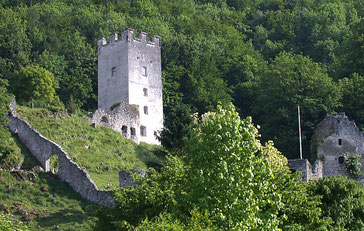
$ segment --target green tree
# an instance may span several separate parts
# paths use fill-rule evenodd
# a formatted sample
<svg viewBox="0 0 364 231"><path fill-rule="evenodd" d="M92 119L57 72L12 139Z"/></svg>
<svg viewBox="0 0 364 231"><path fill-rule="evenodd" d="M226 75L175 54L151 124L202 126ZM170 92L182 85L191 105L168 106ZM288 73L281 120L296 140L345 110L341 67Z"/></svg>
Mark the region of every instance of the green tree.
<svg viewBox="0 0 364 231"><path fill-rule="evenodd" d="M8 84L7 80L1 79L0 80L0 121L0 128L6 127L7 125L8 120L6 117L9 113L10 112L9 108L9 104L11 99L11 97L7 91L7 88Z"/></svg>
<svg viewBox="0 0 364 231"><path fill-rule="evenodd" d="M178 155L182 155L183 153L184 140L189 138L191 134L194 122L194 118L190 109L189 106L181 103L176 103L166 112L166 116L164 120L164 128L161 132L157 138L160 140L162 145L172 154Z"/></svg>
<svg viewBox="0 0 364 231"><path fill-rule="evenodd" d="M42 68L37 65L28 65L28 66L20 68L20 70L15 72L14 76L11 80L11 88L16 97L16 100L21 103L27 103L37 101L41 102L50 103L55 100L56 95L55 90L57 87L53 74L46 70L47 69Z"/></svg>
<svg viewBox="0 0 364 231"><path fill-rule="evenodd" d="M320 206L321 204L319 196L310 194L307 187L307 184L301 181L299 172L291 174L287 164L287 158L282 155L274 146L272 141L269 141L261 148L264 158L267 159L275 177L274 179L276 187L275 191L281 195L282 206L279 211L279 217L281 222L279 226L282 230L329 230L330 224L333 222L328 218L322 219L322 212Z"/></svg>
<svg viewBox="0 0 364 231"><path fill-rule="evenodd" d="M24 157L21 153L21 151L14 141L11 137L11 134L7 126L9 121L7 117L10 111L9 106L12 96L8 93L6 88L8 85L6 80L0 78L0 168L6 169L13 168L22 164Z"/></svg>
<svg viewBox="0 0 364 231"><path fill-rule="evenodd" d="M186 193L185 204L190 208L197 204L203 210L209 211L211 219L215 220L220 229L241 230L249 230L253 229L268 230L276 229L278 223L277 214L281 205L279 196L274 190L273 175L266 160L256 152L261 148L259 142L256 138L258 134L256 129L252 124L250 118L241 120L233 105L229 104L224 108L219 106L216 113L207 113L202 116L201 122L194 131L191 138L186 142L185 149L187 155L186 160L189 170L186 174L188 188L184 189Z"/></svg>
<svg viewBox="0 0 364 231"><path fill-rule="evenodd" d="M184 102L190 105L198 111L202 113L207 111L214 110L218 103L226 104L231 101L230 91L227 86L226 82L221 78L221 74L217 68L215 62L205 55L193 59L191 66L188 71L184 84L182 86L182 90L184 94Z"/></svg>
<svg viewBox="0 0 364 231"><path fill-rule="evenodd" d="M0 7L0 19L1 17L0 26L0 78L4 78L9 79L12 72L17 69L28 64L29 63L30 49L32 45L29 40L27 36L26 30L27 30L25 22L20 17L19 13L12 10Z"/></svg>
<svg viewBox="0 0 364 231"><path fill-rule="evenodd" d="M337 78L348 77L354 73L356 73L362 76L364 75L364 34L364 17L351 24L350 31L339 50L338 59L338 63L336 73Z"/></svg>
<svg viewBox="0 0 364 231"><path fill-rule="evenodd" d="M364 130L364 75L359 75L355 73L349 78L340 79L339 84L343 94L342 101L342 107L340 107L340 110L346 112L346 115L351 119L355 120L358 127Z"/></svg>
<svg viewBox="0 0 364 231"><path fill-rule="evenodd" d="M321 208L323 212L323 216L331 218L334 222L332 230L362 230L364 226L364 188L362 184L353 180L349 180L342 176L339 175L335 176L325 177L318 181L311 181L309 184L309 191L314 195L319 195L321 198Z"/></svg>
<svg viewBox="0 0 364 231"><path fill-rule="evenodd" d="M256 96L256 100L253 107L253 116L262 127L262 132L263 140L273 139L278 149L282 151L289 158L298 158L298 141L297 106L300 105L301 109L301 114L304 150L304 157L309 158L309 148L311 137L316 126L328 112L334 112L340 105L340 101L341 95L338 86L326 73L324 68L310 59L302 55L295 55L287 53L282 53L271 62L268 68L259 80L255 90Z"/></svg>
<svg viewBox="0 0 364 231"><path fill-rule="evenodd" d="M116 191L115 196L117 206L109 211L104 211L99 218L98 228L113 229L117 228L132 229L137 226L146 218L153 219L163 213L171 214L173 218L178 220L188 227L192 211L204 214L199 222L207 221L206 226L212 225L207 220L219 229L238 229L247 230L259 228L265 230L271 230L278 226L278 210L281 205L279 196L274 190L275 186L271 183L274 177L266 160L257 152L260 146L259 142L256 138L258 132L249 119L241 120L231 103L224 109L219 106L217 113L208 113L203 116L200 124L193 130L191 138L187 140L184 150L187 154L184 158L168 157L164 167L161 172L151 171L146 178L137 179L139 186L134 188L124 188Z"/></svg>

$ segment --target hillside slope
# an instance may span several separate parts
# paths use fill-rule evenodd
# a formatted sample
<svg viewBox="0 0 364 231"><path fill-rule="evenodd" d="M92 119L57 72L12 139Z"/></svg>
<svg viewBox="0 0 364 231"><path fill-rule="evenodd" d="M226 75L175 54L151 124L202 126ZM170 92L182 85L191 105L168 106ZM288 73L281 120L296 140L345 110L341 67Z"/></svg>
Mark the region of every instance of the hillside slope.
<svg viewBox="0 0 364 231"><path fill-rule="evenodd" d="M81 116L77 115L69 115L62 112L54 113L45 109L32 109L25 107L18 106L18 115L27 121L44 136L57 143L63 147L68 153L72 160L87 171L96 184L101 189L106 188L110 185L118 186L118 172L121 170L128 170L134 168L145 169L148 167L158 164L160 160L152 153L161 147L142 143L138 145L122 136L118 133L108 128L102 127L93 128L89 122ZM56 171L57 167L57 163L56 159L51 159L51 168ZM51 158L58 158L54 156Z"/></svg>
<svg viewBox="0 0 364 231"><path fill-rule="evenodd" d="M51 173L36 172L30 171L0 171L0 192L1 209L14 215L19 218L29 226L31 230L91 230L92 223L95 218L95 212L98 210L99 206L92 204L81 198L79 194L75 192L69 187L67 183L60 181L57 176Z"/></svg>
<svg viewBox="0 0 364 231"><path fill-rule="evenodd" d="M95 213L100 207L85 200L66 183L61 181L56 174L58 160L51 158L51 168L53 172L46 173L39 171L39 163L21 143L13 133L9 139L14 151L9 154L4 153L0 158L0 210L13 214L30 226L30 230L91 230L95 217ZM17 106L18 115L27 121L36 129L46 137L61 145L69 154L73 161L86 170L100 189L108 188L110 185L119 186L118 175L119 170L125 170L135 168L145 168L159 165L159 159L153 152L160 150L160 146L154 146L142 143L138 145L126 139L116 132L110 129L102 127L93 128L89 122L81 115L71 115L61 112L52 112L46 109L33 109Z"/></svg>

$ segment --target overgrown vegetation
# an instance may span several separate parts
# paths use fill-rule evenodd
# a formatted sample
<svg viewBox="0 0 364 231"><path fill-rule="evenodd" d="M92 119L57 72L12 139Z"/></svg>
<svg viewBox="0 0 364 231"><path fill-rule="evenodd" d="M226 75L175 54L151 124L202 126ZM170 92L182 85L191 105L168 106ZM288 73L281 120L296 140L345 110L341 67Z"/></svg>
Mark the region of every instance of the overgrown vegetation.
<svg viewBox="0 0 364 231"><path fill-rule="evenodd" d="M364 85L363 60L363 20L364 4L363 0L353 1L336 0L306 1L277 0L271 1L213 0L136 0L130 1L108 0L3 0L0 5L0 78L9 80L9 89L17 95L22 94L17 86L25 86L24 93L41 93L20 79L18 73L24 73L24 68L40 67L47 71L33 80L50 79L42 77L54 76L55 92L64 106L72 113L83 109L91 111L97 107L97 40L114 32L119 32L125 28L135 28L137 33L141 31L162 36L162 46L163 94L166 118L173 118L167 114L174 113L168 107L177 103L186 104L192 111L200 114L215 110L218 103L226 104L232 101L242 117L252 116L254 123L262 126L262 137L264 141L273 140L286 157L297 158L298 142L292 140L297 136L295 118L297 105L301 105L304 157L310 159L309 145L314 128L327 112L346 111L350 119L354 119L359 127L363 126L363 93ZM49 82L39 85L44 89L51 90ZM36 94L24 99L30 101L36 99Z"/></svg>
<svg viewBox="0 0 364 231"><path fill-rule="evenodd" d="M134 142L125 138L115 131L104 127L92 127L90 123L80 114L69 115L63 112L52 112L46 109L37 108L33 109L25 107L18 106L18 115L25 119L36 129L46 137L59 144L79 166L85 168L100 189L113 185L119 186L118 176L119 170L127 170L135 168L144 169L155 165L159 163L159 158L153 153L158 151L160 147L143 143L137 146Z"/></svg>
<svg viewBox="0 0 364 231"><path fill-rule="evenodd" d="M321 199L320 207L323 213L323 217L329 217L334 222L331 230L362 230L364 226L364 188L362 184L353 180L349 180L343 176L338 175L336 176L325 177L318 181L312 181L307 185L308 189L311 194L319 196Z"/></svg>
<svg viewBox="0 0 364 231"><path fill-rule="evenodd" d="M151 166L160 161L151 152L158 148L144 144L138 146L110 130L102 127L92 128L81 113L96 108L97 90L97 39L126 28L131 28L162 36L163 101L168 128L162 141L170 152L181 157L168 157L161 172L150 170L146 178L138 179L139 187L116 190L115 196L119 206L111 210L101 209L96 229L173 230L260 229L305 230L361 230L364 226L364 195L362 185L341 177L332 177L302 185L295 174L290 175L284 158L271 142L262 146L257 139L257 132L251 121L238 119L237 110L243 118L251 114L255 124L262 125L262 143L271 139L285 156L295 158L298 150L296 116L297 105L301 105L304 157L310 158L309 145L314 128L327 112L343 111L362 128L364 123L364 80L363 63L364 1L324 0L320 1L180 0L136 0L130 1L104 0L4 0L0 2L0 149L0 165L4 170L20 166L29 170L37 163L6 128L10 92L18 96L21 104L40 106L49 109L19 107L20 114L44 135L62 146L77 163L88 171L99 187L118 184L118 170ZM76 230L90 229L96 207L88 204L50 173L38 173L34 180L17 180L13 173L3 170L0 174L1 202L18 218L30 223L32 229L47 230L51 229ZM208 111L218 112L206 114L196 129L189 114L203 114ZM354 155L348 163L355 176L359 166ZM57 161L55 157L51 162L53 170L57 170ZM218 102L227 107L215 109ZM237 107L236 111L230 104L231 100ZM64 107L73 115L65 113Z"/></svg>
<svg viewBox="0 0 364 231"><path fill-rule="evenodd" d="M355 179L357 179L363 176L364 176L364 174L361 170L361 168L362 164L360 162L361 156L360 154L350 153L344 153L344 166L347 172Z"/></svg>
<svg viewBox="0 0 364 231"><path fill-rule="evenodd" d="M139 187L129 187L114 190L117 207L99 212L96 230L246 230L275 230L279 228L286 230L331 230L331 217L322 218L319 197L310 194L305 184L298 180L298 174L291 175L286 165L287 159L274 147L272 141L262 146L257 138L257 130L252 124L250 118L242 120L231 104L224 108L219 107L217 112L204 114L196 128L191 131L191 137L186 142L183 157L169 156L161 173L151 170L145 178L135 177Z"/></svg>
<svg viewBox="0 0 364 231"><path fill-rule="evenodd" d="M18 219L33 230L90 230L95 218L95 212L99 207L92 204L83 199L69 187L67 183L60 181L56 175L49 173L45 173L29 171L0 171L0 192L1 210L5 213L13 214ZM0 224L0 230L4 230L1 226ZM6 215L7 219L11 215ZM12 231L17 229L8 229Z"/></svg>
<svg viewBox="0 0 364 231"><path fill-rule="evenodd" d="M0 230L3 231L27 231L29 230L27 226L25 225L20 221L15 218L10 214L7 214L3 212L0 212Z"/></svg>

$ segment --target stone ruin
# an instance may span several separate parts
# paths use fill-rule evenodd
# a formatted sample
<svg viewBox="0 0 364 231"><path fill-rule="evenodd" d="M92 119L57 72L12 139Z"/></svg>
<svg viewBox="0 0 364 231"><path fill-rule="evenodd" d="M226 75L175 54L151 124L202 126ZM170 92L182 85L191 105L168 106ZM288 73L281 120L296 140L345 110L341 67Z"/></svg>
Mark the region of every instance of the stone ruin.
<svg viewBox="0 0 364 231"><path fill-rule="evenodd" d="M110 110L99 109L94 112L89 119L90 122L96 126L103 126L108 127L122 134L126 138L133 140L135 143L139 144L140 140L137 134L140 133L140 117L138 107L137 105L131 105L123 102L119 102Z"/></svg>
<svg viewBox="0 0 364 231"><path fill-rule="evenodd" d="M302 179L305 181L321 178L324 176L341 175L347 176L348 178L352 178L345 169L344 164L344 153L352 153L361 155L360 163L362 164L361 171L364 172L364 132L359 130L359 129L354 122L349 120L343 111L342 113L336 114L327 114L324 120L318 124L312 139L312 145L311 149L317 154L316 160L312 167L308 160L300 159L289 160L288 166L294 171L302 171ZM364 183L364 177L363 177L358 180Z"/></svg>
<svg viewBox="0 0 364 231"><path fill-rule="evenodd" d="M45 172L50 171L50 158L55 155L58 157L58 169L57 174L60 180L67 182L73 190L80 194L84 198L89 201L96 204L108 207L113 207L115 203L110 191L106 190L99 190L94 182L90 177L86 170L82 168L76 163L71 160L67 152L64 151L61 146L45 137L31 126L31 125L17 116L15 100L13 100L10 105L11 112L10 119L8 126L10 130L18 136L20 141L27 147L32 154L40 163ZM119 175L120 187L136 186L130 173L135 173L145 176L145 170L136 169L138 170L131 169L130 171L120 171Z"/></svg>

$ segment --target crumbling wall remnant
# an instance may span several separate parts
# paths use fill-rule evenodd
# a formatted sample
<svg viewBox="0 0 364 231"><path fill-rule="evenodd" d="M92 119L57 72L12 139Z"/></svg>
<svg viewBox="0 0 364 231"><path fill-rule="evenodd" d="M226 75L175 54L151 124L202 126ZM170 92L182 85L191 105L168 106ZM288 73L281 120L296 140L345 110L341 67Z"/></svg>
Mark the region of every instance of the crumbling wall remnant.
<svg viewBox="0 0 364 231"><path fill-rule="evenodd" d="M8 126L11 131L17 134L20 140L40 162L45 170L45 171L49 171L49 160L52 155L57 155L59 162L58 175L61 180L66 182L77 192L84 198L96 204L109 207L113 207L115 203L109 191L99 190L86 171L81 168L69 158L68 154L56 143L46 138L36 130L32 128L30 124L17 117L15 107L15 101L10 106L11 110L10 121Z"/></svg>
<svg viewBox="0 0 364 231"><path fill-rule="evenodd" d="M338 174L346 176L350 178L351 177L346 170L344 166L343 159L344 153L353 153L361 155L360 163L364 164L364 138L363 131L360 131L354 122L349 120L347 116L343 112L338 114L328 114L324 120L318 125L315 132L315 136L318 144L317 149L317 158L323 160L323 176L339 175ZM362 166L362 171L364 171L364 166Z"/></svg>
<svg viewBox="0 0 364 231"><path fill-rule="evenodd" d="M120 133L125 137L132 140L139 145L139 138L138 134L140 133L140 120L139 109L137 105L132 105L124 102L120 102L109 110L97 109L91 116L89 121L97 126L103 126L108 127Z"/></svg>

